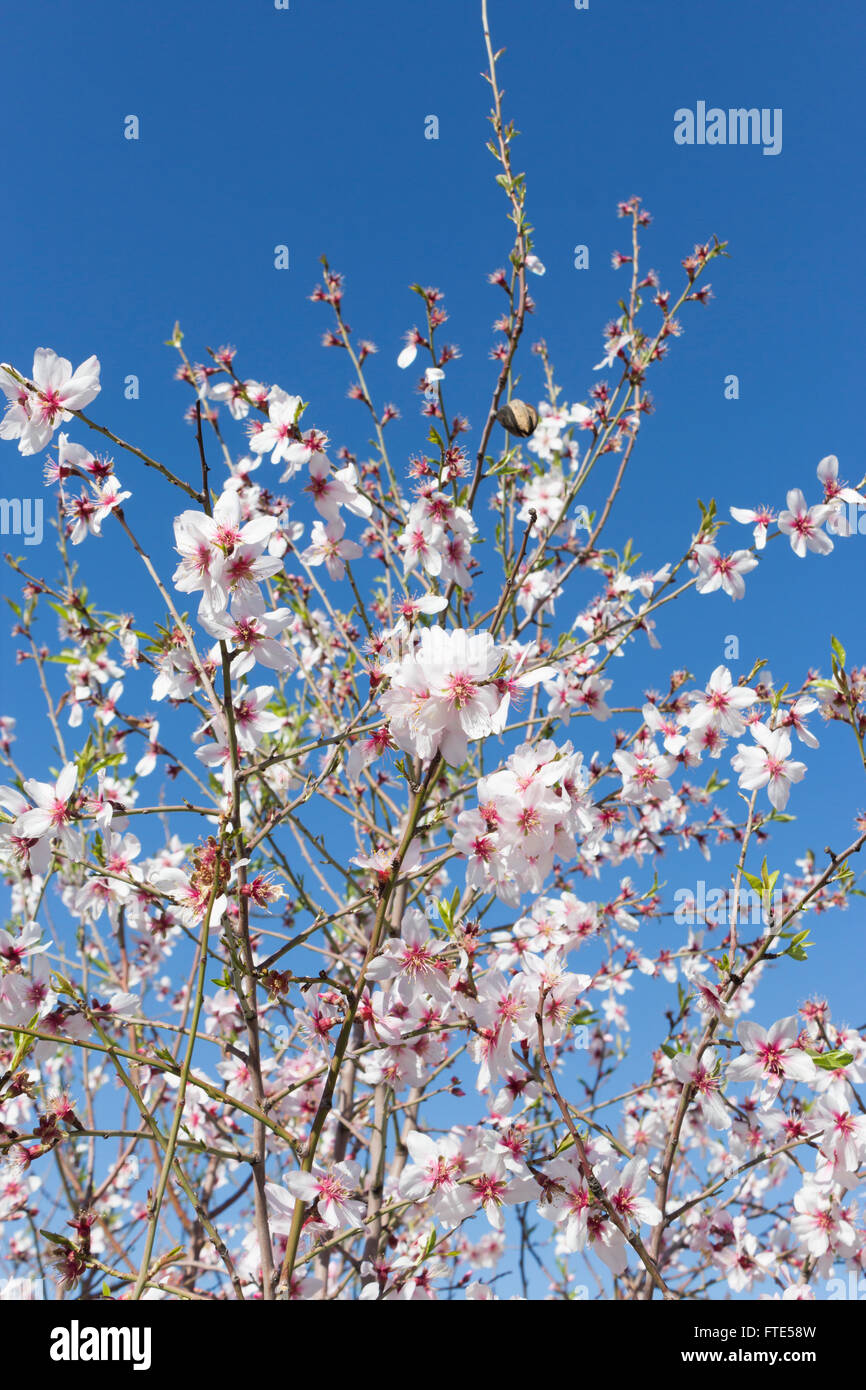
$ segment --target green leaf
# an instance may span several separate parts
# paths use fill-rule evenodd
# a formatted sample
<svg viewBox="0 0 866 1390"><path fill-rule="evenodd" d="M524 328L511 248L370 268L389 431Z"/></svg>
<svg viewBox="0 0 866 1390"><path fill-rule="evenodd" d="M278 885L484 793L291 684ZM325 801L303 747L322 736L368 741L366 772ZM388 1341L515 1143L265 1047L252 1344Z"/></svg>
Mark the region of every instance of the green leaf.
<svg viewBox="0 0 866 1390"><path fill-rule="evenodd" d="M835 1070L851 1065L854 1060L853 1055L841 1049L819 1054L815 1053L809 1054L818 1067L825 1070Z"/></svg>
<svg viewBox="0 0 866 1390"><path fill-rule="evenodd" d="M708 793L724 789L729 785L729 779L719 777L717 772L714 769L705 787L705 791Z"/></svg>
<svg viewBox="0 0 866 1390"><path fill-rule="evenodd" d="M789 946L783 954L788 955L794 960L803 961L807 961L807 949L810 949L815 943L808 940L809 928L798 933L792 938Z"/></svg>
<svg viewBox="0 0 866 1390"><path fill-rule="evenodd" d="M72 1249L72 1241L65 1236L41 1228L39 1233L46 1239L66 1249Z"/></svg>
<svg viewBox="0 0 866 1390"><path fill-rule="evenodd" d="M580 1026L586 1026L591 1024L595 1024L598 1020L598 1015L596 1011L590 1008L585 1008L574 1013L568 1021L569 1025Z"/></svg>

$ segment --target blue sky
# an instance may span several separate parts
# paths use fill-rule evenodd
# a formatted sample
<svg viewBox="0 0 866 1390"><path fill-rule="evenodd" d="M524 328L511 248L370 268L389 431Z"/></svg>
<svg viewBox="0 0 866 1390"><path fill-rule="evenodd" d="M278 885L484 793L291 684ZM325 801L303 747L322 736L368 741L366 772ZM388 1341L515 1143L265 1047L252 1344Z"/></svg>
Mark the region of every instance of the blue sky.
<svg viewBox="0 0 866 1390"><path fill-rule="evenodd" d="M193 435L180 419L189 395L171 381L176 358L163 344L178 319L191 357L231 341L242 374L278 384L311 402L308 419L362 454L368 433L363 409L346 399L349 363L318 345L329 314L308 300L323 252L347 278L346 318L380 348L367 373L375 398L395 401L404 415L389 437L397 458L420 448L426 434L409 374L394 366L404 331L417 319L411 281L440 286L451 316L444 336L463 350L448 372L448 403L480 429L494 374L488 355L499 299L484 277L507 259L509 228L487 141L480 2L441 0L429 6L397 0L293 0L287 12L264 0L124 4L46 0L5 14L0 119L7 154L0 254L5 273L0 357L28 371L35 346L50 346L77 362L93 352L103 361L103 391L90 413L194 479ZM527 336L546 338L566 400L586 399L602 333L626 284L610 267L610 252L625 245L616 201L638 193L655 218L644 239L646 261L676 291L682 256L714 233L729 243L730 259L712 265L713 302L683 316L685 333L649 384L658 410L646 424L609 541L635 534L649 569L681 555L697 519L695 499L780 508L791 485L818 501L815 465L832 452L851 483L863 476L861 366L853 343L863 219L862 12L844 2L760 7L738 0L707 10L629 0L592 0L586 12L563 0L489 0L509 112L521 131L514 163L527 173L529 213L546 276L531 282L538 309ZM799 683L809 665L828 667L830 630L858 657L866 538L840 542L831 558L800 561L778 543L749 580L746 603L691 596L659 622L663 650L629 662L630 693L662 683L676 664L708 677L730 633L741 639L740 672L764 656L778 680ZM791 803L799 822L776 837L772 864L787 868L804 847L849 842L852 812L866 806L844 731L824 728L820 753L806 752L808 778ZM697 104L783 109L783 152L766 158L759 147L677 147L673 112ZM831 989L841 1017L858 1024L863 948L852 949L858 910L822 919L809 987ZM167 568L172 504L135 463L118 459L118 473L134 495L129 518ZM0 675L0 707L19 717L28 770L44 776L50 762L29 687L8 658ZM90 578L109 570L113 604L132 608L143 586L133 560L112 537L80 556ZM41 495L41 467L3 445L4 495ZM787 1013L805 994L788 963L766 993ZM713 873L699 862L664 866L669 882L690 884ZM525 354L522 395L541 394L536 358ZM54 567L48 540L24 562L49 576ZM140 376L140 401L124 401L123 378ZM289 245L291 270L273 269L274 246ZM589 270L573 269L575 244L589 246ZM124 117L139 117L140 140L123 139ZM727 374L739 376L740 400L724 400ZM439 116L439 140L423 139L428 114Z"/></svg>
<svg viewBox="0 0 866 1390"><path fill-rule="evenodd" d="M451 315L445 336L464 353L449 372L448 403L480 428L491 384L490 329L500 304L485 275L506 259L508 230L487 139L480 5L444 0L433 9L396 3L294 0L286 13L264 3L167 4L141 9L96 2L81 8L46 0L35 43L32 14L13 12L3 21L6 58L0 117L11 151L0 245L5 274L2 356L27 369L34 346L48 345L77 361L95 351L103 363L103 389L93 415L192 477L192 434L180 419L188 395L171 380L176 358L163 344L179 318L194 359L227 340L237 345L241 372L279 384L311 401L309 419L360 451L368 435L363 408L345 398L350 376L344 356L319 348L328 311L308 301L323 252L347 276L347 320L381 349L367 370L372 391L403 411L390 445L407 456L424 441L412 376L393 365L404 332L417 318L410 282L439 285ZM615 217L616 200L638 193L655 218L645 237L646 262L677 288L680 257L713 233L729 241L731 258L710 268L716 299L684 316L685 333L650 385L658 409L645 430L610 539L641 533L647 567L679 555L696 517L695 499L780 506L791 484L817 498L816 463L833 451L851 482L863 475L859 361L850 344L864 194L853 172L863 129L858 60L865 22L850 6L789 4L783 14L736 2L688 29L678 7L592 1L585 12L565 2L490 0L494 42L507 49L501 68L508 111L517 122L516 167L527 171L529 212L547 275L531 282L538 308L528 335L546 337L566 399L585 399L604 328L626 283L609 265L626 229ZM743 664L764 655L778 679L796 681L808 665L826 663L829 627L855 650L866 544L860 536L838 544L832 558L799 560L779 544L750 578L746 603L693 597L666 617L661 654L648 654L633 680L651 686L677 663L708 675L731 632L740 637ZM783 109L783 152L767 158L758 147L680 147L673 142L674 110L698 102ZM855 776L840 730L830 730L796 806L811 843L843 842L856 789L837 795ZM134 462L117 463L135 498L129 515L166 565L171 543L166 496ZM128 608L141 599L141 578L126 552L112 541L79 552L86 569L111 566L112 599ZM5 493L41 493L40 466L4 447ZM9 713L32 708L7 666L0 688ZM536 358L524 356L526 394L540 393ZM140 377L140 400L124 401L123 380L132 371ZM272 268L277 243L290 246L290 271ZM589 246L590 270L573 269L573 247ZM724 377L739 376L740 400L724 400ZM122 137L128 114L140 117L140 140ZM428 114L440 117L439 141L423 139ZM50 569L48 542L25 558ZM798 660L782 659L795 640Z"/></svg>

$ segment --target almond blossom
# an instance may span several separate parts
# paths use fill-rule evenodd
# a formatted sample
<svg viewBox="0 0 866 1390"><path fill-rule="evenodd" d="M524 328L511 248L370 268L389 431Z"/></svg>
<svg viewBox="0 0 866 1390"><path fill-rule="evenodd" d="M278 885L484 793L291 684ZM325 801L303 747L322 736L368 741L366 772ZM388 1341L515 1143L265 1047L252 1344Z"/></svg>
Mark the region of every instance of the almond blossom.
<svg viewBox="0 0 866 1390"><path fill-rule="evenodd" d="M74 819L74 805L76 798L77 770L74 764L66 763L54 784L29 779L24 782L24 792L35 805L17 816L14 829L17 836L38 841L58 834L69 843L70 828Z"/></svg>
<svg viewBox="0 0 866 1390"><path fill-rule="evenodd" d="M337 582L345 576L345 562L357 559L363 554L362 548L355 542L345 537L345 525L340 519L324 524L320 521L315 521L312 526L311 543L300 555L304 563L314 567L324 563L331 579Z"/></svg>
<svg viewBox="0 0 866 1390"><path fill-rule="evenodd" d="M360 1202L351 1198L351 1193L357 1190L360 1182L360 1167L349 1160L334 1165L330 1170L317 1168L310 1172L296 1172L286 1175L284 1188L270 1182L266 1186L268 1200L274 1215L271 1229L288 1235L296 1201L300 1200L308 1205L315 1204L320 1219L333 1231L357 1225L363 1220L364 1208Z"/></svg>
<svg viewBox="0 0 866 1390"><path fill-rule="evenodd" d="M691 692L692 708L685 717L686 724L693 730L701 730L709 726L720 729L725 735L738 736L744 733L747 724L741 712L754 704L757 698L756 692L748 687L734 686L730 672L727 667L720 665L712 673L705 692Z"/></svg>
<svg viewBox="0 0 866 1390"><path fill-rule="evenodd" d="M256 422L257 427L250 433L249 446L254 454L270 453L272 464L285 463L289 466L290 475L298 471L308 459L309 453L300 443L296 425L302 403L301 397L289 395L278 387L272 387L267 398L268 418L262 423Z"/></svg>
<svg viewBox="0 0 866 1390"><path fill-rule="evenodd" d="M723 555L712 545L707 544L701 547L699 561L699 572L696 583L697 593L704 594L713 592L720 588L734 600L743 599L745 592L745 586L743 577L757 567L758 561L749 551L741 549L729 554Z"/></svg>
<svg viewBox="0 0 866 1390"><path fill-rule="evenodd" d="M399 999L405 1004L411 1004L419 990L446 1005L450 1000L447 977L438 958L447 946L447 942L434 938L425 915L417 909L411 909L403 916L400 937L386 944L367 968L367 977L375 981L396 981L393 986Z"/></svg>
<svg viewBox="0 0 866 1390"><path fill-rule="evenodd" d="M253 589L236 595L231 602L231 611L214 612L206 611L200 615L201 624L212 636L221 638L236 655L232 668L235 678L247 674L257 663L282 673L297 666L297 658L292 648L277 640L292 620L292 612L287 608L274 609L268 612L260 591Z"/></svg>
<svg viewBox="0 0 866 1390"><path fill-rule="evenodd" d="M767 1030L751 1021L741 1021L737 1027L737 1036L744 1050L743 1054L728 1064L727 1075L729 1080L759 1080L763 1082L766 1099L765 1104L770 1103L786 1080L811 1081L815 1073L815 1063L798 1045L799 1026L795 1015L778 1020Z"/></svg>
<svg viewBox="0 0 866 1390"><path fill-rule="evenodd" d="M756 509L745 509L731 506L729 510L734 520L742 524L754 524L754 540L756 549L761 550L765 548L769 528L775 519L775 514L769 507L760 507Z"/></svg>
<svg viewBox="0 0 866 1390"><path fill-rule="evenodd" d="M676 765L676 760L668 754L660 754L653 743L647 743L638 755L623 751L615 753L613 759L623 779L621 796L623 800L639 804L651 798L666 799L674 794L668 778Z"/></svg>
<svg viewBox="0 0 866 1390"><path fill-rule="evenodd" d="M385 669L391 681L380 702L397 745L425 759L440 751L447 762L458 765L466 759L469 740L481 738L493 731L493 721L501 698L491 678L502 658L489 632L469 633L462 629L424 628L417 651Z"/></svg>
<svg viewBox="0 0 866 1390"><path fill-rule="evenodd" d="M834 1255L844 1257L852 1255L858 1243L856 1232L847 1215L832 1195L808 1182L794 1196L795 1214L791 1222L793 1230L813 1258L820 1259L831 1251Z"/></svg>
<svg viewBox="0 0 866 1390"><path fill-rule="evenodd" d="M817 466L817 476L824 489L824 503L834 509L826 524L828 530L843 537L853 534L857 527L853 526L846 515L845 508L852 507L856 509L866 504L866 498L856 489L839 480L839 466L837 456L829 455L822 459Z"/></svg>
<svg viewBox="0 0 866 1390"><path fill-rule="evenodd" d="M400 1195L426 1202L434 1216L448 1225L457 1225L472 1209L472 1202L467 1187L460 1182L468 1166L457 1137L450 1134L435 1138L415 1130L407 1136L407 1145L412 1162L404 1170L400 1180Z"/></svg>
<svg viewBox="0 0 866 1390"><path fill-rule="evenodd" d="M610 1164L602 1169L601 1180L607 1190L613 1210L627 1222L656 1226L662 1219L662 1214L657 1206L643 1195L649 1176L648 1165L645 1159L636 1156L629 1161L620 1173L612 1173Z"/></svg>
<svg viewBox="0 0 866 1390"><path fill-rule="evenodd" d="M719 1078L715 1075L717 1068L717 1054L713 1048L707 1048L700 1057L685 1053L677 1053L672 1062L672 1067L677 1079L694 1089L702 1110L710 1124L717 1129L730 1129L731 1117L721 1100Z"/></svg>
<svg viewBox="0 0 866 1390"><path fill-rule="evenodd" d="M787 492L787 508L781 512L778 519L779 530L790 537L791 548L798 557L803 558L808 550L821 554L829 554L833 548L833 542L820 528L834 515L835 507L825 504L809 507L801 490L796 488Z"/></svg>
<svg viewBox="0 0 866 1390"><path fill-rule="evenodd" d="M820 1148L828 1163L827 1181L840 1183L847 1188L855 1188L858 1182L856 1175L859 1166L866 1154L866 1117L852 1106L852 1102L843 1083L836 1081L822 1095L811 1112L810 1119L816 1127L823 1126Z"/></svg>
<svg viewBox="0 0 866 1390"><path fill-rule="evenodd" d="M232 593L248 593L254 590L257 582L277 573L281 566L280 559L263 555L266 544L277 525L276 517L262 516L243 523L238 493L226 490L217 501L211 516L191 510L184 511L174 522L175 542L181 561L172 577L175 587L182 592L201 592L200 614L224 611Z"/></svg>
<svg viewBox="0 0 866 1390"><path fill-rule="evenodd" d="M310 481L305 490L311 493L316 508L329 524L339 520L339 509L343 507L361 517L371 517L373 504L358 489L358 475L354 465L350 464L332 473L330 464L323 454L317 452L309 461Z"/></svg>
<svg viewBox="0 0 866 1390"><path fill-rule="evenodd" d="M71 420L73 411L81 410L92 402L100 390L100 364L96 356L89 357L73 371L70 360L58 356L52 349L39 348L35 351L31 377L36 391L21 386L9 373L5 364L0 364L0 386L11 403L0 425L0 439L19 439L19 453L32 455L46 446L58 426Z"/></svg>
<svg viewBox="0 0 866 1390"><path fill-rule="evenodd" d="M767 786L770 802L776 810L783 811L788 801L791 785L802 780L806 771L806 765L790 758L791 740L784 728L771 729L761 721L751 724L750 729L757 745L738 744L738 753L731 759L731 766L739 775L739 786L752 792Z"/></svg>

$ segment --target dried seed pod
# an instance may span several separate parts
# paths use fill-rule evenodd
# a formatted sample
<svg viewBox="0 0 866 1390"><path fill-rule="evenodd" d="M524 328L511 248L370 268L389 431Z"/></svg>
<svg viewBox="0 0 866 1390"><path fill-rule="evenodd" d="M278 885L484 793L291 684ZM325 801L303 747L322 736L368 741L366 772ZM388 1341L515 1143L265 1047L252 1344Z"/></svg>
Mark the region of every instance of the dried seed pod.
<svg viewBox="0 0 866 1390"><path fill-rule="evenodd" d="M496 411L495 419L511 434L521 438L525 438L533 434L538 424L539 418L538 414L534 407L516 398Z"/></svg>

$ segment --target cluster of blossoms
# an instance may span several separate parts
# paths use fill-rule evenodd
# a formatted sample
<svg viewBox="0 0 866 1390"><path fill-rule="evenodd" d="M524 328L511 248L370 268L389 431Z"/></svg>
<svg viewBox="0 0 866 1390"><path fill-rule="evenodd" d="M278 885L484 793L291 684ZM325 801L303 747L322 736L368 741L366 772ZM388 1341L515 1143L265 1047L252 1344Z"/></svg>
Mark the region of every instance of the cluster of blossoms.
<svg viewBox="0 0 866 1390"><path fill-rule="evenodd" d="M580 752L574 752L570 743L559 748L550 740L523 745L510 755L502 768L480 779L477 786L477 808L459 812L452 846L467 858L466 883L477 892L491 892L516 907L525 892L540 893L551 874L556 859L566 864L575 857L577 837L582 841L582 853L590 859L600 832L586 788L588 783Z"/></svg>
<svg viewBox="0 0 866 1390"><path fill-rule="evenodd" d="M35 454L47 446L60 425L72 421L74 414L92 402L100 391L100 361L93 355L73 371L71 362L49 349L39 348L34 355L32 377L29 381L7 366L0 365L0 388L6 396L8 405L0 425L0 439L17 440L19 452L25 455ZM82 445L71 442L67 434L61 431L58 437L57 458L49 461L45 470L46 481L61 483L61 509L67 520L67 533L73 545L79 545L89 535L99 536L103 522L132 494L124 489L114 473L113 461L95 456ZM80 478L88 485L76 496L66 497L65 480Z"/></svg>
<svg viewBox="0 0 866 1390"><path fill-rule="evenodd" d="M786 507L777 514L769 507L762 506L753 509L730 507L730 514L736 522L753 526L754 547L721 554L716 545L716 529L711 525L696 539L690 558L690 566L697 575L696 586L699 593L711 593L720 589L734 599L741 599L745 592L744 577L758 566L756 551L763 550L772 534L787 536L794 554L803 559L809 551L824 556L833 551L834 543L829 533L844 538L858 533L857 509L866 505L866 496L838 479L838 458L830 454L817 465L817 476L823 487L823 500L810 506L800 488L788 490ZM775 524L779 527L774 534L769 529Z"/></svg>
<svg viewBox="0 0 866 1390"><path fill-rule="evenodd" d="M387 719L389 733L397 746L422 759L429 759L438 751L449 764L458 767L467 759L468 741L482 739L503 725L499 715L505 699L494 676L501 666L502 656L489 632L473 634L460 630L449 631L434 627L423 630L417 649L381 669L390 681L379 702Z"/></svg>
<svg viewBox="0 0 866 1390"><path fill-rule="evenodd" d="M596 415L591 409L581 403L557 408L546 402L539 402L539 423L528 444L528 451L545 464L562 464L574 472L578 466L580 458L580 444L574 437L574 429L589 430L595 429L602 419L601 411Z"/></svg>
<svg viewBox="0 0 866 1390"><path fill-rule="evenodd" d="M503 1275L518 1295L576 1298L591 1274L604 1294L628 1299L761 1292L808 1299L834 1269L860 1270L866 1257L861 1167L866 1163L866 1038L814 997L773 1023L757 988L772 968L784 988L811 948L801 918L848 908L855 882L850 860L866 841L862 815L849 849L770 871L771 837L798 802L818 719L866 739L866 673L834 642L829 676L811 667L779 687L759 658L750 672L672 670L666 691L646 691L627 656L659 648L669 598L722 590L737 599L777 523L797 554L828 552L863 499L828 456L817 469L825 497L812 507L793 489L781 514L731 508L733 520L754 526L754 547L721 554L715 504L684 528L682 556L637 573L630 543L620 555L600 539L651 405L644 380L680 334L679 307L710 297L702 278L723 244L696 246L678 300L635 263L649 214L632 198L618 208L632 226L632 305L608 326L587 404L561 405L543 344L549 398L529 407L513 400L511 366L531 304L525 277L545 270L520 230L506 271L489 276L503 306L492 356L500 372L475 460L460 440L468 421L445 413L445 368L461 355L436 337L448 317L440 290L415 286L425 320L408 330L398 368L430 353L419 387L427 455L399 464L384 439L397 407L375 405L361 367L377 350L343 319L344 279L328 268L313 296L335 315L327 346L349 349L359 377L348 393L373 415L377 444L361 458L304 423L303 398L237 372L234 347L191 364L175 336L196 439L180 475L116 439L185 499L173 513L174 556L145 554L114 465L63 433L100 391L96 357L78 367L40 348L30 378L0 367L7 407L0 434L29 456L54 447L44 469L64 516L59 579L23 580L12 633L45 701L52 751L19 712L0 716L0 858L10 905L0 936L0 1203L5 1271L20 1274L52 1257L60 1286L90 1298L107 1280L112 1295L231 1298L489 1299ZM696 902L670 924L659 861L695 850L730 879L732 905L723 918ZM96 547L128 547L151 589L137 615L112 613L78 575ZM649 1013L665 1019L639 1080L635 1052ZM66 1201L71 1235L46 1252L40 1234ZM503 135L503 181L517 229L526 226ZM507 397L517 435L492 435ZM764 905L757 923L742 908L747 887Z"/></svg>
<svg viewBox="0 0 866 1390"><path fill-rule="evenodd" d="M404 574L421 571L445 584L454 583L465 589L471 588L471 561L470 548L477 529L470 513L432 485L422 484L416 501L408 509L405 528L396 540L403 553Z"/></svg>

